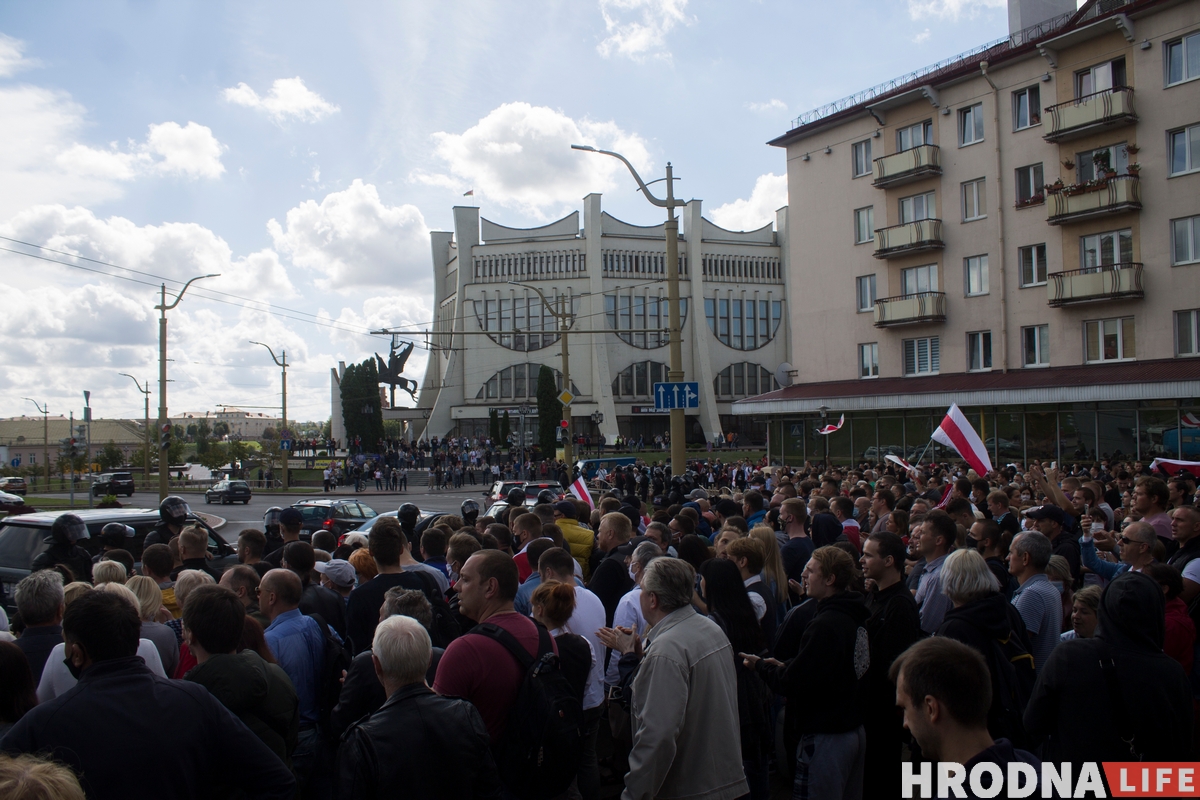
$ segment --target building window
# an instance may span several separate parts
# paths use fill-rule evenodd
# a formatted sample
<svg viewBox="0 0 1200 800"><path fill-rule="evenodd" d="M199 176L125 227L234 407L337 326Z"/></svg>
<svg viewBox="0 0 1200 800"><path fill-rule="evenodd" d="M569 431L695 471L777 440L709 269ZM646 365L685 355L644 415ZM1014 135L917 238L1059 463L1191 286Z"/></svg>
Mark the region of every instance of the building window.
<svg viewBox="0 0 1200 800"><path fill-rule="evenodd" d="M859 344L860 378L874 378L879 376L878 349L878 343Z"/></svg>
<svg viewBox="0 0 1200 800"><path fill-rule="evenodd" d="M605 295L605 307L609 330L613 330L622 341L641 349L653 349L669 344L669 336L666 330L669 324L669 311L666 297L656 295L619 293ZM686 321L689 306L685 297L680 299L680 321L681 327Z"/></svg>
<svg viewBox="0 0 1200 800"><path fill-rule="evenodd" d="M541 365L533 363L525 363L511 366L497 372L485 382L477 394L475 399L515 399L529 397L536 397L538 377ZM554 370L556 386L560 391L563 387L562 374L560 370ZM571 391L578 396L580 393L578 387L572 382Z"/></svg>
<svg viewBox="0 0 1200 800"><path fill-rule="evenodd" d="M1125 59L1123 57L1076 72L1075 77L1075 97L1079 99L1095 93L1109 90L1115 87L1124 87L1126 83Z"/></svg>
<svg viewBox="0 0 1200 800"><path fill-rule="evenodd" d="M633 364L617 374L612 383L612 391L614 399L648 399L653 397L654 383L667 381L668 366L660 362L648 361L641 361Z"/></svg>
<svg viewBox="0 0 1200 800"><path fill-rule="evenodd" d="M981 103L958 111L959 123L959 146L964 146L980 142L984 137L984 127L983 108Z"/></svg>
<svg viewBox="0 0 1200 800"><path fill-rule="evenodd" d="M976 180L962 183L962 213L964 222L986 218L985 183L985 179L980 178Z"/></svg>
<svg viewBox="0 0 1200 800"><path fill-rule="evenodd" d="M774 338L781 321L782 302L777 300L732 298L705 298L705 309L709 328L723 344L737 350L753 350L764 346Z"/></svg>
<svg viewBox="0 0 1200 800"><path fill-rule="evenodd" d="M939 337L928 337L930 338L909 339L903 341L904 373L907 376L934 374L938 373L940 368L940 346Z"/></svg>
<svg viewBox="0 0 1200 800"><path fill-rule="evenodd" d="M1193 356L1200 355L1200 310L1175 311L1176 351L1176 356Z"/></svg>
<svg viewBox="0 0 1200 800"><path fill-rule="evenodd" d="M873 206L869 206L864 208L856 209L854 213L855 227L855 243L858 244L873 242L874 238L873 215Z"/></svg>
<svg viewBox="0 0 1200 800"><path fill-rule="evenodd" d="M1128 165L1129 161L1128 152L1123 144L1117 144L1086 151L1076 153L1076 174L1078 183L1084 183L1102 177L1109 171L1113 171L1120 175L1128 174Z"/></svg>
<svg viewBox="0 0 1200 800"><path fill-rule="evenodd" d="M1171 220L1172 248L1172 264L1176 265L1200 262L1200 216Z"/></svg>
<svg viewBox="0 0 1200 800"><path fill-rule="evenodd" d="M1133 317L1086 321L1084 325L1085 345L1085 361L1092 363L1134 359L1136 355L1136 341Z"/></svg>
<svg viewBox="0 0 1200 800"><path fill-rule="evenodd" d="M938 292L937 264L919 266L901 270L901 286L903 295L911 295L926 292Z"/></svg>
<svg viewBox="0 0 1200 800"><path fill-rule="evenodd" d="M1016 172L1016 207L1023 207L1042 203L1044 198L1043 167L1041 163L1018 168Z"/></svg>
<svg viewBox="0 0 1200 800"><path fill-rule="evenodd" d="M925 144L932 144L932 121L929 120L896 130L897 152L903 152Z"/></svg>
<svg viewBox="0 0 1200 800"><path fill-rule="evenodd" d="M979 255L964 259L966 296L972 296L985 295L989 293L988 265L988 255Z"/></svg>
<svg viewBox="0 0 1200 800"><path fill-rule="evenodd" d="M713 379L714 394L720 399L732 399L751 396L769 392L780 388L770 371L758 364L742 362L733 364L720 372Z"/></svg>
<svg viewBox="0 0 1200 800"><path fill-rule="evenodd" d="M860 276L856 278L857 311L861 312L866 312L873 311L877 296L876 293L876 275L872 275Z"/></svg>
<svg viewBox="0 0 1200 800"><path fill-rule="evenodd" d="M1050 365L1049 353L1048 325L1022 327L1023 359L1023 367L1042 367Z"/></svg>
<svg viewBox="0 0 1200 800"><path fill-rule="evenodd" d="M1040 87L1035 85L1013 92L1013 109L1014 131L1032 127L1040 124L1041 107L1040 102Z"/></svg>
<svg viewBox="0 0 1200 800"><path fill-rule="evenodd" d="M991 331L968 332L968 371L986 371L991 369L992 365Z"/></svg>
<svg viewBox="0 0 1200 800"><path fill-rule="evenodd" d="M521 297L486 296L474 301L475 314L481 330L489 332L489 338L494 342L508 349L520 351L533 351L550 346L558 341L558 323L538 297ZM577 297L570 300L572 310L578 312L579 301ZM552 304L559 302L564 296L556 295L549 298Z"/></svg>
<svg viewBox="0 0 1200 800"><path fill-rule="evenodd" d="M1169 144L1170 174L1175 175L1200 169L1200 124L1183 129L1169 132Z"/></svg>
<svg viewBox="0 0 1200 800"><path fill-rule="evenodd" d="M852 145L853 167L853 178L861 177L872 173L872 141L868 139Z"/></svg>
<svg viewBox="0 0 1200 800"><path fill-rule="evenodd" d="M1096 271L1102 267L1120 263L1133 263L1132 240L1132 229L1121 230L1089 235L1080 237L1081 259L1081 269Z"/></svg>
<svg viewBox="0 0 1200 800"><path fill-rule="evenodd" d="M1042 243L1018 248L1021 286L1026 287L1044 285L1047 281L1046 245Z"/></svg>
<svg viewBox="0 0 1200 800"><path fill-rule="evenodd" d="M927 193L901 198L899 202L899 224L906 224L917 221L936 217L935 192Z"/></svg>
<svg viewBox="0 0 1200 800"><path fill-rule="evenodd" d="M1191 80L1200 77L1200 31L1165 44L1166 80L1167 86Z"/></svg>

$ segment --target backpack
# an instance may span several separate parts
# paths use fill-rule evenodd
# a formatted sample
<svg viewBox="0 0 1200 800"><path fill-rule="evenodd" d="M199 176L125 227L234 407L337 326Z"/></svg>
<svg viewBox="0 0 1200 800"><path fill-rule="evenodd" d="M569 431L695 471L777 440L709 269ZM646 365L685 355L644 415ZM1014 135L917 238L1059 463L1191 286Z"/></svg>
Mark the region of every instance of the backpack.
<svg viewBox="0 0 1200 800"><path fill-rule="evenodd" d="M993 677L993 707L989 717L989 731L994 738L1002 737L1010 739L1017 747L1026 748L1032 744L1025 731L1023 720L1024 712L1032 694L1037 677L1033 657L1015 629L1010 631L1006 639L992 639L992 650L988 658Z"/></svg>
<svg viewBox="0 0 1200 800"><path fill-rule="evenodd" d="M578 770L582 745L579 730L582 723L582 704L562 670L559 658L554 652L550 635L542 625L535 622L539 634L538 655L535 660L511 633L492 623L476 625L469 633L487 636L502 645L517 661L525 673L502 736L493 749L501 781L509 792L526 800L545 800L565 792Z"/></svg>
<svg viewBox="0 0 1200 800"><path fill-rule="evenodd" d="M342 674L350 668L352 660L352 653L340 640L321 616L315 613L308 616L320 626L323 642L323 658L322 669L316 677L318 707L320 723L323 729L329 730L329 723L332 712L339 700L342 686Z"/></svg>
<svg viewBox="0 0 1200 800"><path fill-rule="evenodd" d="M432 620L430 629L432 646L436 647L445 648L461 634L461 627L457 618L440 589L434 577L422 570L413 570L408 573L419 576L425 587L424 592L431 605Z"/></svg>

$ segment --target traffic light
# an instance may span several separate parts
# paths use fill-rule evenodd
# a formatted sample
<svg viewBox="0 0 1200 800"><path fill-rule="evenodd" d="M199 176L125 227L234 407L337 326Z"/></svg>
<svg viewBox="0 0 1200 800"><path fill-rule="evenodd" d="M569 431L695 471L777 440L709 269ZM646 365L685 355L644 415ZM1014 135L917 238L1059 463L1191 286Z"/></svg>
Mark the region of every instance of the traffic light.
<svg viewBox="0 0 1200 800"><path fill-rule="evenodd" d="M172 428L170 423L164 423L160 429L160 449L165 452L169 449L171 442Z"/></svg>
<svg viewBox="0 0 1200 800"><path fill-rule="evenodd" d="M72 459L74 455L73 450L73 440L70 436L60 439L60 454L62 458L68 460Z"/></svg>

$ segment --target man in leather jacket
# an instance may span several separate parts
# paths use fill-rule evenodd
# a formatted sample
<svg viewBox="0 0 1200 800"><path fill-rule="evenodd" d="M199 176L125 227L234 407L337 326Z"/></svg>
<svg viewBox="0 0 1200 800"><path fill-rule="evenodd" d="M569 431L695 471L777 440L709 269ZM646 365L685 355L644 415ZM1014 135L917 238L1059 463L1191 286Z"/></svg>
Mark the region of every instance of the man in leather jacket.
<svg viewBox="0 0 1200 800"><path fill-rule="evenodd" d="M389 698L378 711L350 728L344 736L339 751L339 798L377 797L391 787L404 786L410 796L430 798L487 798L500 797L500 782L490 747L490 737L480 714L469 701L436 695L424 684L431 653L431 641L422 624L407 616L394 616L378 623L371 648L374 668Z"/></svg>

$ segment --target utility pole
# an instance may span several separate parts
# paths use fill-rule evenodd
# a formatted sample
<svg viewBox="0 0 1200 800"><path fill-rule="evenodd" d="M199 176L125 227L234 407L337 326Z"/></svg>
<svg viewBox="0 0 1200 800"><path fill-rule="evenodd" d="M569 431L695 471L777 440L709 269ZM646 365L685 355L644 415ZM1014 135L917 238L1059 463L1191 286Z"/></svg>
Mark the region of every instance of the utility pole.
<svg viewBox="0 0 1200 800"><path fill-rule="evenodd" d="M76 433L74 428L73 415L73 409L69 413L69 421L68 438L69 442L68 455L69 479L70 507L74 508L74 475L75 439Z"/></svg>
<svg viewBox="0 0 1200 800"><path fill-rule="evenodd" d="M151 443L149 409L150 396L151 392L148 380L145 383L144 389L133 376L126 373L120 373L121 376L129 377L133 380L139 391L144 394L145 412L145 419L144 423L145 439L144 462L144 483L149 481L150 457Z"/></svg>
<svg viewBox="0 0 1200 800"><path fill-rule="evenodd" d="M556 296L558 308L551 304L542 291L534 286L509 280L509 284L532 290L538 295L547 311L558 321L561 341L561 349L563 384L563 391L570 393L570 385L568 333L575 316L569 305L570 299L565 295ZM571 415L570 404L564 402L562 413L564 437L564 457L568 476L571 475L573 453L570 426Z"/></svg>
<svg viewBox="0 0 1200 800"><path fill-rule="evenodd" d="M664 226L666 245L669 323L669 358L668 381L675 383L683 381L684 375L682 360L678 259L678 222L674 209L687 204L675 199L673 191L673 168L669 161L666 166L666 199L661 199L654 196L628 159L618 153L599 149L585 145L571 145L572 149L603 154L616 158L624 163L634 177L646 199L656 206L666 208L667 220ZM681 475L686 471L685 408L671 408L670 413L671 469L673 475Z"/></svg>
<svg viewBox="0 0 1200 800"><path fill-rule="evenodd" d="M287 380L286 375L287 363L285 350L281 350L281 358L277 358L270 347L262 342L252 341L250 343L263 346L267 349L276 365L281 367L282 371L281 395L282 413L281 428L279 435L279 444L281 451L283 486L285 493L289 490L289 472L288 457L291 451L283 449L283 441L288 434L287 427Z"/></svg>
<svg viewBox="0 0 1200 800"><path fill-rule="evenodd" d="M169 430L169 420L167 410L167 322L166 312L176 307L191 284L198 280L215 277L220 277L218 273L189 278L171 304L167 305L165 283L160 286L161 297L160 304L154 308L160 311L159 330L159 392L160 398L158 423L160 430ZM160 502L166 498L169 492L169 438L164 437L164 447L160 445L159 471L159 496Z"/></svg>
<svg viewBox="0 0 1200 800"><path fill-rule="evenodd" d="M50 492L50 461L48 455L48 403L44 405L40 404L31 398L25 397L24 399L33 403L39 412L43 414L44 420L43 455L45 464L46 484L46 491Z"/></svg>
<svg viewBox="0 0 1200 800"><path fill-rule="evenodd" d="M90 446L91 442L90 435L91 414L90 403L90 391L84 390L85 403L84 414L86 426L85 449L85 462L87 466L87 473L89 477L88 497L89 503L89 508L93 508L94 498L94 492L91 485L94 481L91 469L91 451Z"/></svg>

